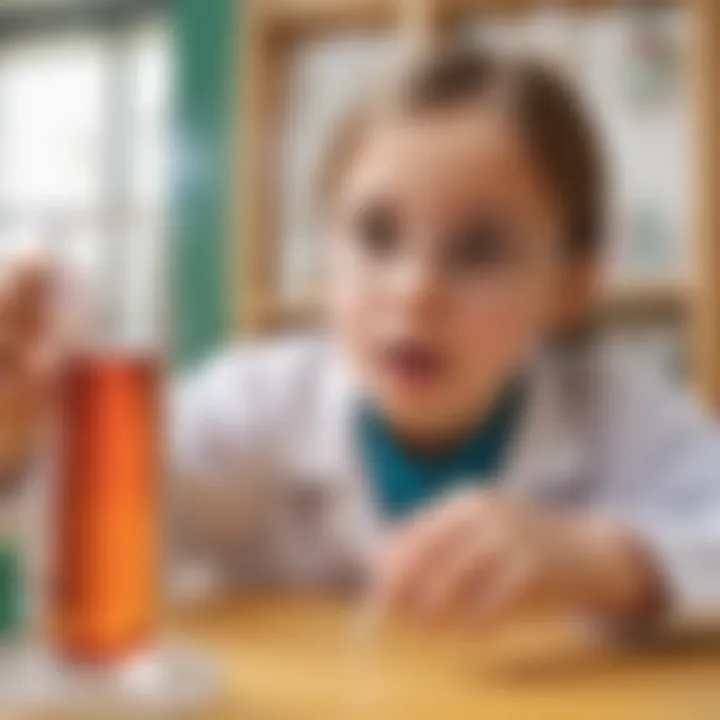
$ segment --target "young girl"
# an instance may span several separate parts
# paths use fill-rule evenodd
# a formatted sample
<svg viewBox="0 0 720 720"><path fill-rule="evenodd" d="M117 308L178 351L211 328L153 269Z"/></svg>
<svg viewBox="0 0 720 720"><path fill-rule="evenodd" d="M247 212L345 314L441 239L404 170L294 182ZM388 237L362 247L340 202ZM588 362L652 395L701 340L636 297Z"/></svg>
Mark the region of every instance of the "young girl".
<svg viewBox="0 0 720 720"><path fill-rule="evenodd" d="M599 263L603 208L603 172L592 129L571 90L540 65L464 50L438 52L414 65L391 90L372 100L341 136L324 184L328 266L328 337L239 348L223 355L181 386L169 418L173 430L176 548L182 563L199 561L223 587L253 582L325 587L365 574L382 608L425 623L483 628L537 609L576 612L622 624L706 612L720 606L720 448L715 429L691 404L643 374L632 375L578 329L591 308ZM9 470L31 432L18 411L33 400L16 373L0 406L2 455ZM36 301L8 302L3 326L9 332L14 309L38 306ZM22 363L28 387L37 389L29 361ZM31 276L15 273L15 281L27 290ZM17 345L28 358L33 346L28 338Z"/></svg>

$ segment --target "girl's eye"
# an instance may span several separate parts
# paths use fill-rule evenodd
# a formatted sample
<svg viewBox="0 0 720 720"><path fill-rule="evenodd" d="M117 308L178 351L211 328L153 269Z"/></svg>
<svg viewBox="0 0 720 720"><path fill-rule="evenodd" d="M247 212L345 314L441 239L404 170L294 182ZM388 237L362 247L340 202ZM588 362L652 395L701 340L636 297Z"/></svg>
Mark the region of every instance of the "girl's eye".
<svg viewBox="0 0 720 720"><path fill-rule="evenodd" d="M375 255L385 255L394 251L399 241L400 231L400 225L398 213L390 205L366 205L357 215L354 222L354 234L365 249Z"/></svg>
<svg viewBox="0 0 720 720"><path fill-rule="evenodd" d="M498 223L478 223L453 234L448 247L448 261L455 267L459 269L473 269L490 268L510 264L513 260L514 253L508 230Z"/></svg>

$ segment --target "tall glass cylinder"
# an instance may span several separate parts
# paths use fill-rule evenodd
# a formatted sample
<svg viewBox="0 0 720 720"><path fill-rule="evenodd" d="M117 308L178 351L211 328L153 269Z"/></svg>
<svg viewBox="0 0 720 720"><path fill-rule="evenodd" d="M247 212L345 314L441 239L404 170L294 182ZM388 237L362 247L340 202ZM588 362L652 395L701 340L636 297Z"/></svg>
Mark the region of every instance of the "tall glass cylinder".
<svg viewBox="0 0 720 720"><path fill-rule="evenodd" d="M120 243L104 259L105 272L85 302L90 304L92 323L75 350L67 358L61 373L57 409L57 540L51 607L51 624L54 647L60 656L74 665L110 665L121 662L154 646L158 627L159 545L161 518L161 455L162 357L161 276L156 248Z"/></svg>
<svg viewBox="0 0 720 720"><path fill-rule="evenodd" d="M201 653L177 647L160 636L163 473L164 351L168 321L164 303L166 255L152 237L110 235L100 266L91 274L100 281L85 296L79 315L86 329L61 368L57 405L54 506L56 513L53 572L51 583L48 706L59 707L71 717L105 717L121 708L124 718L179 711L203 704L214 688L214 671Z"/></svg>
<svg viewBox="0 0 720 720"><path fill-rule="evenodd" d="M157 606L160 436L159 432L160 376L158 364L154 356L104 352L74 356L63 371L60 404L61 425L58 469L60 474L58 559L55 593L55 641L61 654L72 661L98 663L120 660L154 642L157 625Z"/></svg>

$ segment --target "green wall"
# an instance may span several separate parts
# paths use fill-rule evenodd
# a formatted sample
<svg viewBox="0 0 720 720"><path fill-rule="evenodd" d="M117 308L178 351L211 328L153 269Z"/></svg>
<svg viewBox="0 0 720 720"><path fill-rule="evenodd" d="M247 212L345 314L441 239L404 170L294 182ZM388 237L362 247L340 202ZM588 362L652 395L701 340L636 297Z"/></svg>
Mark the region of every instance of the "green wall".
<svg viewBox="0 0 720 720"><path fill-rule="evenodd" d="M174 169L172 269L175 359L180 366L186 366L204 357L226 338L229 325L229 290L227 286L229 256L230 200L229 183L232 173L234 115L238 86L236 54L241 0L177 0L174 5L176 123L174 154L176 161Z"/></svg>

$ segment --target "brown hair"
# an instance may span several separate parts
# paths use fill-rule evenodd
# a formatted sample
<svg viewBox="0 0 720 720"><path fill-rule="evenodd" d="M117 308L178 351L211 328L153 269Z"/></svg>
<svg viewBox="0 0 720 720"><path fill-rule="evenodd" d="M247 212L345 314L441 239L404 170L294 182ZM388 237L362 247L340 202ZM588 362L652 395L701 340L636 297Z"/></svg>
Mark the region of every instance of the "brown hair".
<svg viewBox="0 0 720 720"><path fill-rule="evenodd" d="M359 111L352 113L340 128L323 171L323 202L332 197L339 174L346 169L364 134L378 118L390 115L415 114L455 107L477 100L484 100L506 112L518 126L526 139L540 169L559 196L565 216L566 246L572 257L586 257L598 252L602 238L605 195L605 172L596 131L583 103L572 86L561 74L535 59L500 56L473 46L452 46L435 50L412 63L377 97L364 99Z"/></svg>

